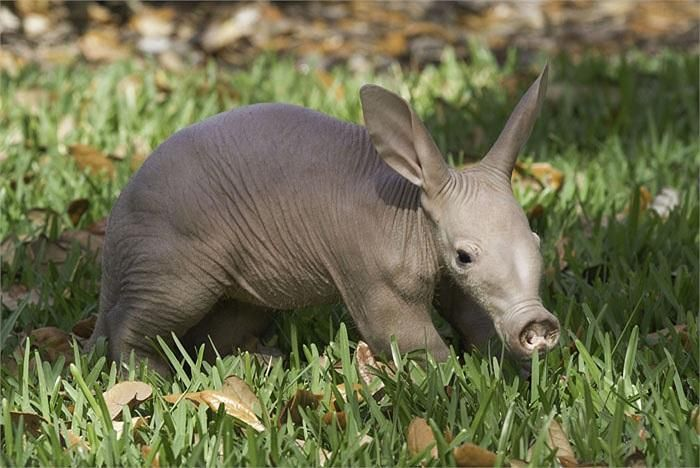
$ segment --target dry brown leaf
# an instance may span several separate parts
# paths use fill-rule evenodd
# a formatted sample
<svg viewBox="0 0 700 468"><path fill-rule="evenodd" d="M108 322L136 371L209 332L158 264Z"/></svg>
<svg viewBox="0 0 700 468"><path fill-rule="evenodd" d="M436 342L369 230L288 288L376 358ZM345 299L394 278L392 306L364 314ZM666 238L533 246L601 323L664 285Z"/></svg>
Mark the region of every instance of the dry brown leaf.
<svg viewBox="0 0 700 468"><path fill-rule="evenodd" d="M556 450L556 456L560 463L565 467L572 466L576 466L578 462L572 447L569 442L568 437L563 428L556 419L552 419L548 428L548 430L546 442L549 447Z"/></svg>
<svg viewBox="0 0 700 468"><path fill-rule="evenodd" d="M115 170L113 161L109 159L105 153L91 146L83 144L73 144L68 147L70 154L74 159L78 168L82 170L89 169L96 173L103 172L110 176L114 176Z"/></svg>
<svg viewBox="0 0 700 468"><path fill-rule="evenodd" d="M72 449L75 448L82 452L89 451L90 447L88 443L69 429L68 429L65 436L64 441L68 449Z"/></svg>
<svg viewBox="0 0 700 468"><path fill-rule="evenodd" d="M88 338L92 335L97 319L97 314L91 314L91 315L75 323L72 329L72 333L81 338Z"/></svg>
<svg viewBox="0 0 700 468"><path fill-rule="evenodd" d="M254 429L260 432L264 431L264 427L251 408L244 403L234 398L230 395L216 391L205 391L200 392L199 399L207 404L213 411L217 411L220 405L224 405L226 413L247 424Z"/></svg>
<svg viewBox="0 0 700 468"><path fill-rule="evenodd" d="M318 80L325 89L327 91L334 91L335 97L338 100L342 100L345 95L345 90L343 85L339 82L328 72L322 69L318 69L315 71L315 75Z"/></svg>
<svg viewBox="0 0 700 468"><path fill-rule="evenodd" d="M281 426L289 417L294 424L299 424L303 421L301 415L299 412L299 408L309 408L314 409L318 408L320 400L323 398L323 395L310 392L302 389L298 389L294 396L289 400L287 402L280 413L278 424Z"/></svg>
<svg viewBox="0 0 700 468"><path fill-rule="evenodd" d="M496 459L496 454L477 445L470 443L465 443L453 450L453 455L457 466L470 467L483 467L494 466Z"/></svg>
<svg viewBox="0 0 700 468"><path fill-rule="evenodd" d="M11 420L14 425L19 425L21 418L23 422L24 431L28 432L34 436L39 436L41 433L41 423L46 421L42 417L34 413L20 412L11 411L10 414Z"/></svg>
<svg viewBox="0 0 700 468"><path fill-rule="evenodd" d="M58 242L60 247L64 249L67 258L67 251L72 243L76 242L83 251L89 252L94 254L98 254L98 262L99 260L99 255L104 242L104 235L95 234L87 230L66 230L60 236Z"/></svg>
<svg viewBox="0 0 700 468"><path fill-rule="evenodd" d="M41 227L46 226L49 222L50 218L56 216L56 212L49 208L35 207L28 210L25 214L26 219L36 227Z"/></svg>
<svg viewBox="0 0 700 468"><path fill-rule="evenodd" d="M185 70L186 66L179 54L171 50L168 50L158 55L158 61L161 66L166 69L173 72L180 72Z"/></svg>
<svg viewBox="0 0 700 468"><path fill-rule="evenodd" d="M147 417L136 416L131 418L131 424L130 426L132 435L137 429L146 425L147 423ZM112 421L113 428L116 433L116 437L119 438L122 436L124 430L125 422L121 421Z"/></svg>
<svg viewBox="0 0 700 468"><path fill-rule="evenodd" d="M409 453L412 457L422 452L431 445L433 445L430 454L432 458L437 458L438 454L435 438L431 428L424 418L415 417L409 425L407 432L407 444Z"/></svg>
<svg viewBox="0 0 700 468"><path fill-rule="evenodd" d="M355 395L357 401L359 402L363 401L363 397L361 392L362 388L362 384L352 384L352 390ZM336 387L343 401L343 402L347 402L347 391L344 383L338 385ZM338 411L342 409L342 404L338 403L335 397L335 393L331 394L330 406L333 406Z"/></svg>
<svg viewBox="0 0 700 468"><path fill-rule="evenodd" d="M372 368L377 368L377 363L375 358L367 343L363 341L359 341L355 352L355 356L358 368L359 375L368 387L376 377L372 372Z"/></svg>
<svg viewBox="0 0 700 468"><path fill-rule="evenodd" d="M169 79L166 73L162 69L158 69L154 76L154 81L157 89L162 92L166 93L170 93L173 89Z"/></svg>
<svg viewBox="0 0 700 468"><path fill-rule="evenodd" d="M661 190L661 192L654 197L649 208L650 210L654 212L663 219L667 219L670 214L680 203L680 193L675 189L670 187L666 187Z"/></svg>
<svg viewBox="0 0 700 468"><path fill-rule="evenodd" d="M246 382L240 378L234 375L232 375L225 378L221 390L223 392L230 395L252 410L260 412L260 402L257 396Z"/></svg>
<svg viewBox="0 0 700 468"><path fill-rule="evenodd" d="M51 26L51 20L47 15L39 13L29 13L24 17L22 23L24 32L28 38L37 38L47 32Z"/></svg>
<svg viewBox="0 0 700 468"><path fill-rule="evenodd" d="M71 115L65 115L61 120L57 128L57 138L60 143L69 135L75 130L75 118Z"/></svg>
<svg viewBox="0 0 700 468"><path fill-rule="evenodd" d="M347 417L345 411L331 411L324 414L322 420L324 424L329 425L335 420L340 429L345 429L347 425Z"/></svg>
<svg viewBox="0 0 700 468"><path fill-rule="evenodd" d="M147 445L142 445L141 448L141 453L144 460L149 457L152 451L153 451L152 447L151 447ZM160 467L159 458L159 452L156 452L156 453L152 460L151 465L152 468L158 468Z"/></svg>
<svg viewBox="0 0 700 468"><path fill-rule="evenodd" d="M211 24L204 32L201 39L201 44L205 51L210 52L214 52L227 46L234 43L241 38L251 35L259 21L261 14L260 10L258 6L244 6L229 18L222 22Z"/></svg>
<svg viewBox="0 0 700 468"><path fill-rule="evenodd" d="M94 235L105 235L108 219L109 218L103 218L95 222L87 227L87 231Z"/></svg>
<svg viewBox="0 0 700 468"><path fill-rule="evenodd" d="M0 300L5 308L10 311L15 311L21 303L25 302L35 305L40 303L40 296L38 290L34 289L28 289L25 285L19 284L12 284L7 290L3 290L0 297Z"/></svg>
<svg viewBox="0 0 700 468"><path fill-rule="evenodd" d="M73 362L73 351L71 345L72 342L69 334L62 330L55 327L41 327L33 330L30 335L31 344L38 349L39 353L44 360L51 362L55 362L60 356L64 356L66 362Z"/></svg>
<svg viewBox="0 0 700 468"><path fill-rule="evenodd" d="M645 343L650 346L656 345L665 340L670 339L673 335L670 329L663 329L658 331L647 334L644 338ZM681 341L685 346L688 342L688 335L687 324L678 324L674 326L675 334L678 334Z"/></svg>
<svg viewBox="0 0 700 468"><path fill-rule="evenodd" d="M0 71L6 72L13 78L15 78L23 67L27 64L27 60L25 58L15 54L9 51L4 49L0 49Z"/></svg>
<svg viewBox="0 0 700 468"><path fill-rule="evenodd" d="M68 256L68 250L58 242L53 241L49 239L44 235L40 235L37 239L29 240L25 237L19 238L14 236L10 236L4 240L0 246L0 255L3 261L11 264L14 260L19 243L25 249L25 253L28 259L30 259L37 269L37 271L44 272L50 263L58 265L63 264Z"/></svg>
<svg viewBox="0 0 700 468"><path fill-rule="evenodd" d="M21 16L25 16L31 13L48 13L50 9L51 5L50 0L16 0L15 5L17 11Z"/></svg>
<svg viewBox="0 0 700 468"><path fill-rule="evenodd" d="M555 168L550 163L537 162L529 164L518 162L516 163L512 176L512 183L525 186L535 190L541 190L545 188L549 188L555 191L559 191L564 182L564 176L563 172Z"/></svg>
<svg viewBox="0 0 700 468"><path fill-rule="evenodd" d="M163 397L167 402L174 403L180 399L184 398L199 404L205 404L210 407L213 411L218 411L219 407L223 404L227 414L247 424L254 429L261 432L265 429L252 408L259 404L257 397L243 381L234 376L230 376L226 380L221 390L207 390L183 394L178 394L168 395Z"/></svg>
<svg viewBox="0 0 700 468"><path fill-rule="evenodd" d="M566 236L563 236L556 241L555 245L555 249L557 253L557 257L558 261L559 271L563 271L568 267L568 263L566 259L567 253L567 248L570 244L570 238ZM570 256L574 256L574 252L572 251Z"/></svg>
<svg viewBox="0 0 700 468"><path fill-rule="evenodd" d="M407 44L406 37L403 31L399 31L395 30L388 33L379 41L377 48L377 52L393 57L398 57L403 55L407 50Z"/></svg>
<svg viewBox="0 0 700 468"><path fill-rule="evenodd" d="M643 453L638 450L636 450L624 459L624 466L627 468L647 468L646 461L646 457ZM585 466L593 466L591 465L582 465ZM581 464L577 466L582 466Z"/></svg>
<svg viewBox="0 0 700 468"><path fill-rule="evenodd" d="M101 23L108 23L112 21L112 16L109 9L96 3L90 3L87 7L87 14L89 19L96 22Z"/></svg>
<svg viewBox="0 0 700 468"><path fill-rule="evenodd" d="M508 465L515 468L524 468L530 465L529 464L529 463L523 460L517 459L510 459Z"/></svg>
<svg viewBox="0 0 700 468"><path fill-rule="evenodd" d="M331 457L331 452L321 447L318 447L319 458L319 462L320 466L324 466ZM302 439L296 439L296 443L301 449L305 449L306 440Z"/></svg>
<svg viewBox="0 0 700 468"><path fill-rule="evenodd" d="M125 381L118 383L103 393L103 397L107 406L111 418L114 419L121 414L123 407L128 405L130 409L149 398L152 394L152 389L150 385L139 381Z"/></svg>
<svg viewBox="0 0 700 468"><path fill-rule="evenodd" d="M48 90L35 88L33 89L21 89L14 93L14 102L27 111L30 115L37 115L44 109L45 109L51 97L51 96Z"/></svg>
<svg viewBox="0 0 700 468"><path fill-rule="evenodd" d="M80 38L78 44L82 53L88 61L101 62L111 62L127 58L129 54L129 50L121 41L119 35L119 31L114 27L100 26L102 27L90 29Z"/></svg>
<svg viewBox="0 0 700 468"><path fill-rule="evenodd" d="M88 199L82 198L71 201L67 209L68 214L72 224L75 226L79 223L80 219L89 208L90 204Z"/></svg>
<svg viewBox="0 0 700 468"><path fill-rule="evenodd" d="M146 7L141 9L132 16L130 20L130 27L142 36L169 36L174 30L174 21L176 13L175 10L169 7L151 8Z"/></svg>

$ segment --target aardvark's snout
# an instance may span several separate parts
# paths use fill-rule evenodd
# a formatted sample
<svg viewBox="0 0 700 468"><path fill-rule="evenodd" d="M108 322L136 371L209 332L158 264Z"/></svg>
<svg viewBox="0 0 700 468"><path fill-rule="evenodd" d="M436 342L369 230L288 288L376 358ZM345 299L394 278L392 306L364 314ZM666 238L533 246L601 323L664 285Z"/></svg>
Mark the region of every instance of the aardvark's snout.
<svg viewBox="0 0 700 468"><path fill-rule="evenodd" d="M522 309L510 315L504 324L504 337L510 351L521 357L527 357L536 351L543 352L551 349L557 344L560 333L560 327L558 319L548 311L540 304L533 304L533 306Z"/></svg>

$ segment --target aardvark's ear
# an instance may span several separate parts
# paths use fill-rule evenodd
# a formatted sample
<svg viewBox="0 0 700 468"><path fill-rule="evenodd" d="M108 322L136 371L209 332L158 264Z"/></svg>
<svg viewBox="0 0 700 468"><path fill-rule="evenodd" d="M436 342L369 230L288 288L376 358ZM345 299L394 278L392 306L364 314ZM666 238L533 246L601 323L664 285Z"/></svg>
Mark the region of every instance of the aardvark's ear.
<svg viewBox="0 0 700 468"><path fill-rule="evenodd" d="M429 195L434 193L442 187L449 176L449 169L428 131L407 102L397 95L376 85L365 85L360 89L360 94L366 127L379 156L391 167L409 181L422 188Z"/></svg>
<svg viewBox="0 0 700 468"><path fill-rule="evenodd" d="M497 170L505 176L510 184L511 174L519 152L529 137L542 105L546 92L548 69L546 64L540 75L530 87L521 99L509 118L498 138L481 162L481 164Z"/></svg>

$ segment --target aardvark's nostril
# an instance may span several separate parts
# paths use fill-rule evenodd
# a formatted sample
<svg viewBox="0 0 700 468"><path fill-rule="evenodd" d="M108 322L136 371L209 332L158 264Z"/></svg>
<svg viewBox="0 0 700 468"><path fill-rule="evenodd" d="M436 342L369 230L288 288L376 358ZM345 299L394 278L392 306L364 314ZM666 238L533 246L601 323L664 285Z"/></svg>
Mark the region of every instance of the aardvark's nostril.
<svg viewBox="0 0 700 468"><path fill-rule="evenodd" d="M531 353L535 351L551 349L557 342L559 337L559 326L557 322L545 319L546 320L530 322L523 330L520 335L521 344L526 351Z"/></svg>

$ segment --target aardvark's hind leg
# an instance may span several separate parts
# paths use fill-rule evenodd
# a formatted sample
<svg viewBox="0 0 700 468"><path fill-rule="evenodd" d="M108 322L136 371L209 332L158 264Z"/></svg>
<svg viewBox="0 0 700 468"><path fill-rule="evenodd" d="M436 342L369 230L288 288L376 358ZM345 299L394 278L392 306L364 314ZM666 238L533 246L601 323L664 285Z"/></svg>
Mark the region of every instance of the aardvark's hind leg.
<svg viewBox="0 0 700 468"><path fill-rule="evenodd" d="M245 303L231 299L220 299L205 317L185 333L182 340L187 350L197 349L201 344L205 344L205 359L211 363L217 355L211 345L212 343L220 355L226 355L239 350L254 352L259 352L258 339L270 326L274 312L266 308Z"/></svg>

